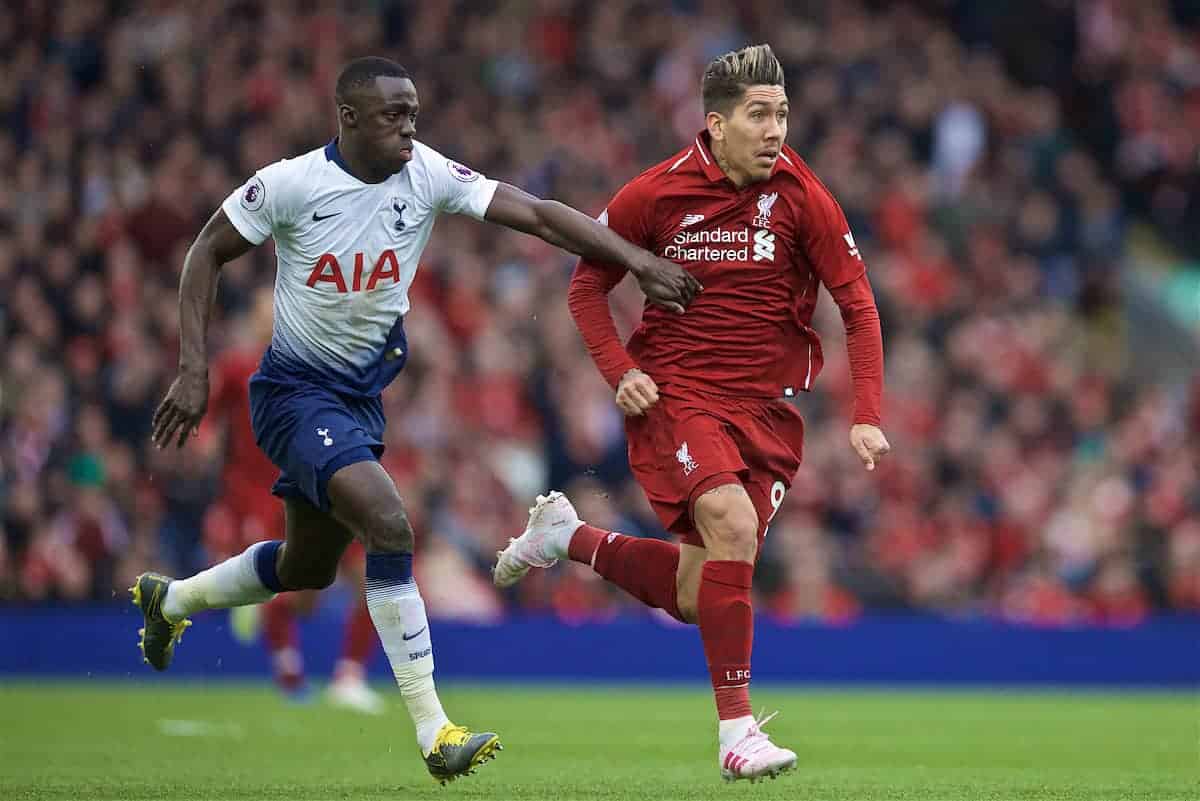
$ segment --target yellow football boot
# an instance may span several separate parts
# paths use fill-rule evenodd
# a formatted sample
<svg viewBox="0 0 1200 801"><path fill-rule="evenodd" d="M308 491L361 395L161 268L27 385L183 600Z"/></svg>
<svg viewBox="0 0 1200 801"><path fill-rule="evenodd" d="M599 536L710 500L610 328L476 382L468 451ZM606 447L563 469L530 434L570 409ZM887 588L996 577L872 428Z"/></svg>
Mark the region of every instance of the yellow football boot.
<svg viewBox="0 0 1200 801"><path fill-rule="evenodd" d="M163 615L161 607L168 587L172 579L157 573L148 572L140 575L130 590L133 597L133 603L141 609L144 619L143 628L139 629L139 647L143 653L143 660L157 670L165 670L170 664L176 643L180 640L185 629L191 625L191 621L187 619L172 623Z"/></svg>
<svg viewBox="0 0 1200 801"><path fill-rule="evenodd" d="M503 750L498 735L491 732L471 733L467 728L447 722L437 733L432 751L423 759L432 777L443 785L459 777L474 773L476 768L485 762L495 759L498 751Z"/></svg>

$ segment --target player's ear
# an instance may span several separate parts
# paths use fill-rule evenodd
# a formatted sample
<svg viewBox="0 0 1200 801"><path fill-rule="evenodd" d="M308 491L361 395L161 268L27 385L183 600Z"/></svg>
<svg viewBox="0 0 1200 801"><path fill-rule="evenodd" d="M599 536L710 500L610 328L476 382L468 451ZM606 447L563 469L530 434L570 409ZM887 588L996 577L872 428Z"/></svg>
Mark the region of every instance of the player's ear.
<svg viewBox="0 0 1200 801"><path fill-rule="evenodd" d="M347 127L353 128L357 126L357 110L352 106L342 102L338 107L339 122L343 125Z"/></svg>
<svg viewBox="0 0 1200 801"><path fill-rule="evenodd" d="M723 115L715 111L711 111L706 114L706 127L712 141L723 141L724 137L724 129L725 119Z"/></svg>

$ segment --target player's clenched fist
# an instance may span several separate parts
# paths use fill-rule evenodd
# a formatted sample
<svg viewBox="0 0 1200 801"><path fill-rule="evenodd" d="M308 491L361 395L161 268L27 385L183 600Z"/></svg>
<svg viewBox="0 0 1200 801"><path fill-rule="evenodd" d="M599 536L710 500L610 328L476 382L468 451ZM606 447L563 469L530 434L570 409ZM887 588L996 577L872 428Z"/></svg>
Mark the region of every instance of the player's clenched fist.
<svg viewBox="0 0 1200 801"><path fill-rule="evenodd" d="M877 426L866 424L855 424L850 431L850 443L868 471L874 470L876 463L890 451L890 446L882 431Z"/></svg>
<svg viewBox="0 0 1200 801"><path fill-rule="evenodd" d="M616 403L626 416L638 416L643 414L658 401L658 391L657 386L651 378L639 369L633 369L626 372L622 377L616 390Z"/></svg>

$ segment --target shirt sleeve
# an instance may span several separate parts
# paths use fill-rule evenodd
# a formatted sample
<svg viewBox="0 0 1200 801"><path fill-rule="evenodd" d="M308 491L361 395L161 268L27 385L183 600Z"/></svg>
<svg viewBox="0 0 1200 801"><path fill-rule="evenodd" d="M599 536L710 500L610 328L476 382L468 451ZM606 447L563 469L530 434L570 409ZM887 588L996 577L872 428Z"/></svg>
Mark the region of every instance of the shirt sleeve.
<svg viewBox="0 0 1200 801"><path fill-rule="evenodd" d="M615 388L624 374L637 366L620 340L608 301L608 294L623 278L627 270L618 265L581 259L573 275L568 291L568 307L593 361L607 382ZM649 247L649 206L635 184L626 184L600 216L599 220L627 240L641 247Z"/></svg>
<svg viewBox="0 0 1200 801"><path fill-rule="evenodd" d="M227 217L240 234L250 243L257 245L276 233L293 225L296 210L304 200L297 196L296 182L292 180L289 161L285 159L260 169L248 180L226 198L221 207Z"/></svg>
<svg viewBox="0 0 1200 801"><path fill-rule="evenodd" d="M883 372L884 359L880 321L872 290L867 277L864 272L856 279L831 290L831 295L839 308L846 332L846 343L854 395L853 423L880 426L884 377Z"/></svg>
<svg viewBox="0 0 1200 801"><path fill-rule="evenodd" d="M829 290L840 311L847 336L847 348L854 394L853 423L880 425L883 385L883 348L879 316L862 257L842 209L828 189L814 176L808 184L810 189L805 198L807 220L800 234L800 245L817 277Z"/></svg>
<svg viewBox="0 0 1200 801"><path fill-rule="evenodd" d="M430 149L428 170L435 207L447 213L464 214L482 220L497 189L498 182L487 178L482 174Z"/></svg>
<svg viewBox="0 0 1200 801"><path fill-rule="evenodd" d="M828 189L818 181L814 180L810 185L812 189L805 198L808 215L806 223L800 233L800 246L820 281L830 290L854 282L865 273L865 265L843 211Z"/></svg>
<svg viewBox="0 0 1200 801"><path fill-rule="evenodd" d="M620 340L607 296L625 274L623 269L581 260L574 271L568 290L568 307L592 360L609 385L615 388L624 374L637 366Z"/></svg>

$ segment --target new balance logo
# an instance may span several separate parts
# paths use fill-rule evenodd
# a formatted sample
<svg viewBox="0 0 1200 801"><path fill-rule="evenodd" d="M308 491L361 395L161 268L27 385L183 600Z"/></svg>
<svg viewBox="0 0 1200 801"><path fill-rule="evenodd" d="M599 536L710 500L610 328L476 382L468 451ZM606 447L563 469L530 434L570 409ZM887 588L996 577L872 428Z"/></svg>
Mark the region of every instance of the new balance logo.
<svg viewBox="0 0 1200 801"><path fill-rule="evenodd" d="M764 229L757 229L754 235L753 260L757 262L773 262L775 257L776 244L775 243L775 235Z"/></svg>
<svg viewBox="0 0 1200 801"><path fill-rule="evenodd" d="M862 261L859 249L856 244L852 233L848 232L843 235L843 238L847 245L849 250L848 251L850 256L855 257Z"/></svg>
<svg viewBox="0 0 1200 801"><path fill-rule="evenodd" d="M616 532L610 532L607 537L606 540L608 544L611 544L616 538L618 536Z"/></svg>
<svg viewBox="0 0 1200 801"><path fill-rule="evenodd" d="M690 226L700 222L705 219L705 214L686 214L683 218L680 224L681 228Z"/></svg>
<svg viewBox="0 0 1200 801"><path fill-rule="evenodd" d="M688 476L698 468L698 464L691 455L687 443L683 442L675 454L677 459L683 467L684 476Z"/></svg>
<svg viewBox="0 0 1200 801"><path fill-rule="evenodd" d="M329 435L329 428L317 428L316 433L318 436L323 438L323 445L327 447L334 445L334 440Z"/></svg>

